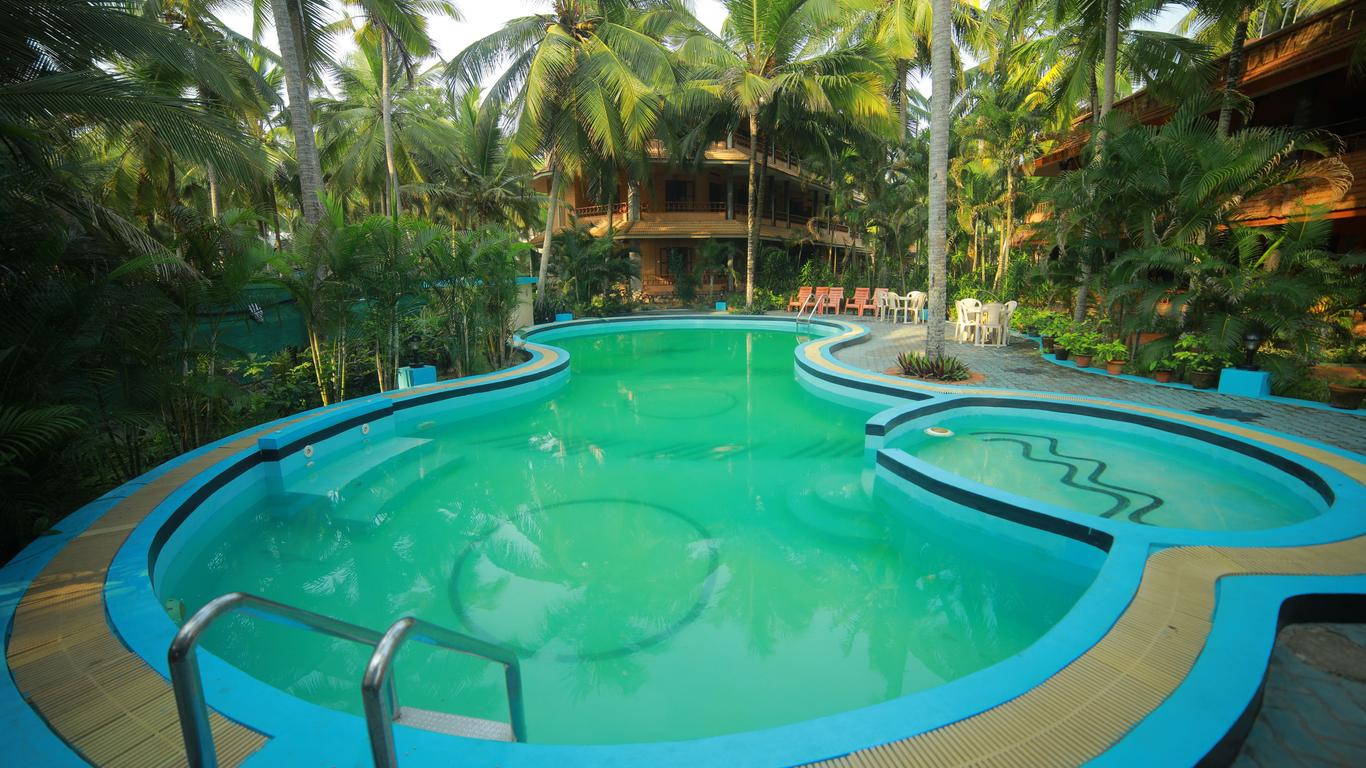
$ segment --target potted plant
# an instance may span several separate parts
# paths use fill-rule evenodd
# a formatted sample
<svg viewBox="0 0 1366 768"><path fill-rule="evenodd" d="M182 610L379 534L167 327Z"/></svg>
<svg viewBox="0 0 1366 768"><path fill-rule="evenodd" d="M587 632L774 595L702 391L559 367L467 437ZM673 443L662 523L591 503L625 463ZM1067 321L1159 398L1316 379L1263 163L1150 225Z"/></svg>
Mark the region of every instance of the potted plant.
<svg viewBox="0 0 1366 768"><path fill-rule="evenodd" d="M1038 327L1044 351L1048 353L1057 353L1056 344L1057 337L1068 330L1071 322L1058 313L1048 312L1046 317L1039 321ZM1060 359L1066 359L1066 350L1063 355Z"/></svg>
<svg viewBox="0 0 1366 768"><path fill-rule="evenodd" d="M1330 403L1333 407L1348 410L1354 410L1358 408L1366 395L1366 377L1356 379L1342 379L1329 382L1328 386L1330 394Z"/></svg>
<svg viewBox="0 0 1366 768"><path fill-rule="evenodd" d="M1099 334L1082 326L1077 326L1058 337L1057 344L1068 352L1078 367L1088 367L1101 340ZM1067 359L1060 355L1058 359Z"/></svg>
<svg viewBox="0 0 1366 768"><path fill-rule="evenodd" d="M1173 373L1176 368L1176 363L1171 356L1165 356L1157 360L1152 361L1147 364L1147 370L1152 373L1156 382L1161 383L1168 383L1172 380Z"/></svg>
<svg viewBox="0 0 1366 768"><path fill-rule="evenodd" d="M1120 375L1128 359L1128 351L1126 346L1122 341L1113 340L1096 345L1094 352L1095 357L1106 362L1107 372L1111 375Z"/></svg>
<svg viewBox="0 0 1366 768"><path fill-rule="evenodd" d="M1194 334L1183 334L1175 343L1173 357L1183 368L1188 375L1191 385L1198 389L1209 389L1217 384L1221 369L1226 365L1222 355L1212 351L1212 345L1207 338Z"/></svg>

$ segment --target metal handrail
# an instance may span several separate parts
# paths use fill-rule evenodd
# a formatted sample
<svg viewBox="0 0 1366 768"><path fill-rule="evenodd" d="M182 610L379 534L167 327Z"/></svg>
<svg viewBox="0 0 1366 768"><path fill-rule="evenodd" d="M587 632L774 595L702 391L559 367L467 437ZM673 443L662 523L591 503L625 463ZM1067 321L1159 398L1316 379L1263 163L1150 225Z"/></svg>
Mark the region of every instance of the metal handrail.
<svg viewBox="0 0 1366 768"><path fill-rule="evenodd" d="M810 313L807 318L808 326L813 324L815 315L819 310L821 306L828 298L828 294L813 294L814 302ZM803 307L799 310L797 318L794 324L795 328L799 329L802 318L802 312L805 308L805 301Z"/></svg>
<svg viewBox="0 0 1366 768"><path fill-rule="evenodd" d="M314 630L333 637L372 646L377 645L384 637L378 632L343 621L245 593L232 592L211 600L198 610L178 631L169 648L168 658L173 689L188 762L192 768L216 768L217 762L210 722L197 660L196 645L200 636L212 623L225 614L238 610L248 611L257 616L284 625Z"/></svg>
<svg viewBox="0 0 1366 768"><path fill-rule="evenodd" d="M409 637L433 646L487 659L504 665L511 730L515 741L525 741L526 732L519 662L514 652L414 617L404 617L394 623L376 645L362 680L362 693L374 764L378 768L393 768L397 763L393 724L397 701L394 678L389 674L398 651Z"/></svg>
<svg viewBox="0 0 1366 768"><path fill-rule="evenodd" d="M817 297L814 291L805 298L799 308L796 318L793 326L799 328L802 314L805 310L807 305Z"/></svg>

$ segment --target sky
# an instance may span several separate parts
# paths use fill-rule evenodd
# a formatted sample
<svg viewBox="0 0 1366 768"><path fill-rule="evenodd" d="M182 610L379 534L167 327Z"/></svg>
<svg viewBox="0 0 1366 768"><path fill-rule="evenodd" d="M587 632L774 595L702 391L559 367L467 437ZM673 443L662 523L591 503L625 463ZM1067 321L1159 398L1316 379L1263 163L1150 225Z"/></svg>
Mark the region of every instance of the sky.
<svg viewBox="0 0 1366 768"><path fill-rule="evenodd" d="M448 60L469 44L499 29L510 19L544 11L550 4L545 0L456 0L456 4L464 18L460 22L443 17L429 18L429 29L441 57ZM719 31L726 14L720 0L692 0L694 10L698 18L711 29ZM224 10L219 16L237 32L248 36L252 33L248 2L241 2ZM1137 25L1144 28L1171 30L1186 10L1180 6L1169 9L1151 23ZM336 41L338 56L354 49L352 41L340 35ZM272 49L277 49L277 39L272 29L266 32L265 43ZM914 81L914 85L927 94L929 90L928 77ZM344 4L333 1L332 5L340 9Z"/></svg>

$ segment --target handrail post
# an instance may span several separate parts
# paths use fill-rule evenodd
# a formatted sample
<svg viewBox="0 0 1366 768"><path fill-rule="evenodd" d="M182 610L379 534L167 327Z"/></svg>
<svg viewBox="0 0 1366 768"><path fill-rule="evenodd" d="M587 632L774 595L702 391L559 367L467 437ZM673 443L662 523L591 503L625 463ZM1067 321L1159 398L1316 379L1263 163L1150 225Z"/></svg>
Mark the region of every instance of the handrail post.
<svg viewBox="0 0 1366 768"><path fill-rule="evenodd" d="M524 742L526 738L526 729L521 680L519 665L514 663L505 665L505 679L508 695L509 715L514 741Z"/></svg>
<svg viewBox="0 0 1366 768"><path fill-rule="evenodd" d="M190 637L182 642L182 637L185 633L183 627L172 646L169 655L170 672L180 726L185 746L188 764L193 768L216 768L217 762L207 705L203 694L202 683L194 645L196 638Z"/></svg>
<svg viewBox="0 0 1366 768"><path fill-rule="evenodd" d="M374 768L394 768L397 764L396 744L393 729L393 721L396 708L396 690L389 674L392 659L407 633L416 622L410 617L405 617L395 622L377 644L363 675L361 684L362 698Z"/></svg>

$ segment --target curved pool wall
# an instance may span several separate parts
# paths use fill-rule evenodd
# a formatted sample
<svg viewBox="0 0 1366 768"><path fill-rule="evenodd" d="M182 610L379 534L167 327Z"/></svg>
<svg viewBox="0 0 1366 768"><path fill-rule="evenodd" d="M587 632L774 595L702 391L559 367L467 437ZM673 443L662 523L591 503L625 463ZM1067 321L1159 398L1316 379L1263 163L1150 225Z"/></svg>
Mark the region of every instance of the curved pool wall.
<svg viewBox="0 0 1366 768"><path fill-rule="evenodd" d="M966 481L882 448L868 435L879 477L912 496L950 497L952 516L1048 547L1081 566L1099 566L1098 576L1069 613L1033 645L1007 660L945 685L858 710L760 731L683 742L601 746L509 745L448 737L406 728L396 729L404 765L447 763L454 747L472 764L531 765L789 765L834 757L954 723L1017 697L1045 681L1102 639L1134 597L1150 554L1177 546L1259 547L1344 540L1366 532L1362 458L1345 451L1219 420L1092 398L914 384L836 361L833 350L865 339L860 326L820 319L812 332L822 334L796 350L796 376L832 397L879 403L951 402L961 395L1086 404L1197 426L1256 445L1318 476L1334 497L1325 513L1309 521L1273 531L1224 532L1188 531L1101 521ZM363 438L360 427L384 431L409 418L415 426L439 409L510 407L560 385L569 373L564 352L532 340L643 327L717 327L793 329L793 321L756 317L661 317L579 321L536 327L523 334L529 361L497 374L360 399L274 422L255 448L223 457L208 470L192 476L135 527L115 557L103 589L108 621L125 644L165 678L165 652L176 629L152 591L159 561L190 536L212 531L215 490L262 481L303 458L305 445L320 457ZM1209 639L1183 684L1096 762L1146 765L1154 753L1200 757L1212 753L1245 716L1260 683L1282 603L1306 594L1357 595L1366 590L1362 576L1252 577L1221 580ZM260 765L295 765L314 762L363 763L369 754L362 719L295 699L204 652L200 655L210 707L270 737L249 762ZM0 617L8 637L15 606L35 573L67 542L137 487L241 438L242 434L193 451L121 487L64 520L61 535L37 541L6 566ZM18 748L55 765L76 757L46 728L27 739L36 721L10 677L0 692L0 710L27 735ZM880 417L884 428L897 414L884 412Z"/></svg>

